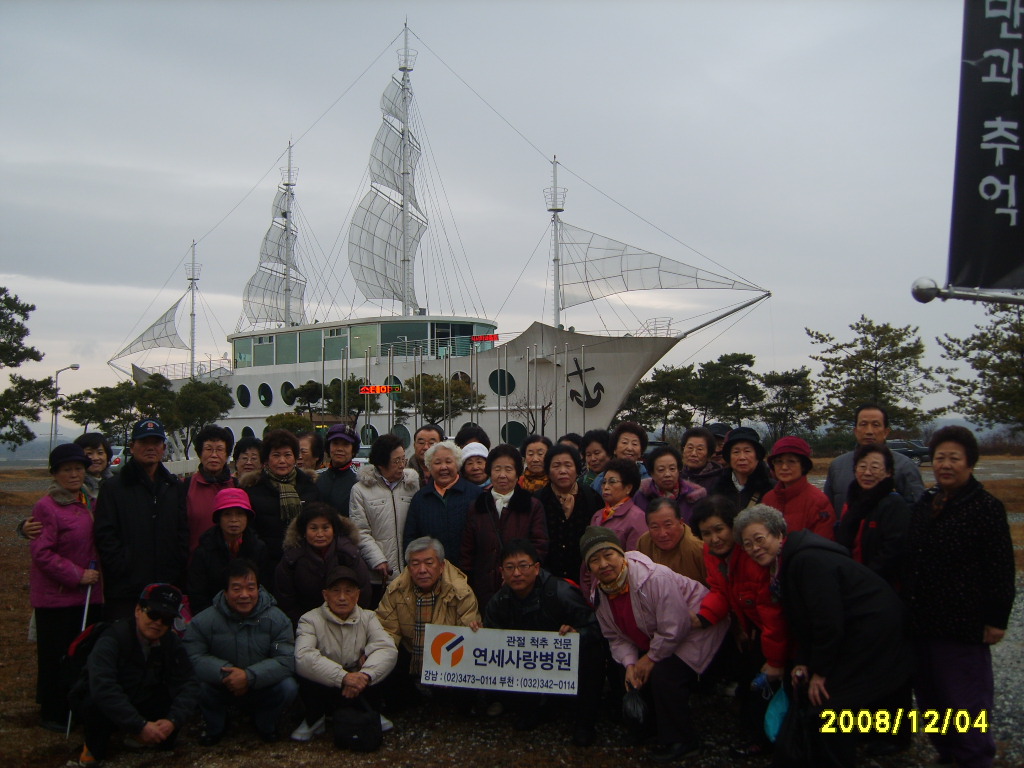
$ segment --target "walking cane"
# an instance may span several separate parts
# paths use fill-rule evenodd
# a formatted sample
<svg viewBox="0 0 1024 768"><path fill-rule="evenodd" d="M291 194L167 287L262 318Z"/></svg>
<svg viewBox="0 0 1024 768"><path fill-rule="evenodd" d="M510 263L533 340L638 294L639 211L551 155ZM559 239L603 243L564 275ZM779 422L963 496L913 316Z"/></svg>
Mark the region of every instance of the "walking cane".
<svg viewBox="0 0 1024 768"><path fill-rule="evenodd" d="M84 631L87 625L87 621L91 598L92 584L89 584L87 588L80 632ZM65 739L68 741L72 723L72 713L69 708L65 734ZM88 567L89 570L96 570L98 563L94 560L90 560Z"/></svg>

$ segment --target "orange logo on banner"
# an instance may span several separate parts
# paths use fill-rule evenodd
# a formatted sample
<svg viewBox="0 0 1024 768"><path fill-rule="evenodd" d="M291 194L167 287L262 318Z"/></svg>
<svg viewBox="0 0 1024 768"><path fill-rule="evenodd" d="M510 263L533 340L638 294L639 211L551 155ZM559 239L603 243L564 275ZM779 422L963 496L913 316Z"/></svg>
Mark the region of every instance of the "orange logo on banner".
<svg viewBox="0 0 1024 768"><path fill-rule="evenodd" d="M462 659L464 652L463 637L454 634L450 632L445 632L438 635L431 644L431 656L437 665L442 665L442 655L446 652L451 652L451 666L454 667L458 665Z"/></svg>

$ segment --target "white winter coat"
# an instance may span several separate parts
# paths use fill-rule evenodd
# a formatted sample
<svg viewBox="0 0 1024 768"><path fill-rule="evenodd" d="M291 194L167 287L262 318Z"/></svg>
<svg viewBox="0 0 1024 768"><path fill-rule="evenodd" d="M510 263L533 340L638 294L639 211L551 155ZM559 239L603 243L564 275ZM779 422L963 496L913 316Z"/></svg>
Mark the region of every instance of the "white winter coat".
<svg viewBox="0 0 1024 768"><path fill-rule="evenodd" d="M371 570L386 561L392 570L392 579L398 576L405 566L402 535L410 502L419 488L419 480L416 471L406 468L402 478L392 491L374 466L367 464L358 471L359 480L350 492L350 518L357 526L361 535L360 551ZM381 577L378 571L372 571L371 576L374 583L381 583Z"/></svg>
<svg viewBox="0 0 1024 768"><path fill-rule="evenodd" d="M340 688L347 673L359 671L369 675L371 685L376 684L390 673L397 661L398 653L394 641L382 627L375 613L356 607L347 619L343 620L329 610L326 604L306 613L299 620L295 644L296 671L302 677L326 686ZM359 660L364 654L367 660L360 666Z"/></svg>

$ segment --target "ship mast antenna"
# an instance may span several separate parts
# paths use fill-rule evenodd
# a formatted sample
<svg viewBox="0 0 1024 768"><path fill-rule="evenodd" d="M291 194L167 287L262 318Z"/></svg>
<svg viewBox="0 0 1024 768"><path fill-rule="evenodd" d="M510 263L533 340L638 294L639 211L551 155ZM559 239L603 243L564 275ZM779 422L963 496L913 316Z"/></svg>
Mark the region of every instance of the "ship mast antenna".
<svg viewBox="0 0 1024 768"><path fill-rule="evenodd" d="M545 190L545 198L547 209L552 215L553 287L553 303L554 307L553 320L554 327L558 328L560 324L560 315L562 299L561 295L560 252L560 230L561 222L559 214L564 211L566 188L558 187L557 178L557 171L558 165L557 156L553 156L552 163L552 187Z"/></svg>
<svg viewBox="0 0 1024 768"><path fill-rule="evenodd" d="M196 242L194 239L191 246L191 263L186 268L186 273L189 284L189 291L191 300L190 319L190 338L189 342L190 356L190 378L195 379L196 324L196 295L201 268L196 262Z"/></svg>
<svg viewBox="0 0 1024 768"><path fill-rule="evenodd" d="M286 192L283 202L285 224L284 303L284 314L285 326L290 328L293 324L292 319L291 274L294 263L294 244L291 236L292 226L291 208L295 181L292 164L292 153L293 145L289 139L288 150L288 164L283 176L283 186Z"/></svg>
<svg viewBox="0 0 1024 768"><path fill-rule="evenodd" d="M401 210L401 255L402 309L403 317L414 314L411 297L415 294L412 286L413 276L409 251L410 240L408 232L409 219L408 202L411 173L409 159L409 108L411 100L411 90L409 73L413 70L418 52L409 48L409 31L407 21L404 26L404 40L403 49L399 51L399 68L402 73L401 87L402 109L404 117L402 125L400 153L402 187L401 194L402 199Z"/></svg>

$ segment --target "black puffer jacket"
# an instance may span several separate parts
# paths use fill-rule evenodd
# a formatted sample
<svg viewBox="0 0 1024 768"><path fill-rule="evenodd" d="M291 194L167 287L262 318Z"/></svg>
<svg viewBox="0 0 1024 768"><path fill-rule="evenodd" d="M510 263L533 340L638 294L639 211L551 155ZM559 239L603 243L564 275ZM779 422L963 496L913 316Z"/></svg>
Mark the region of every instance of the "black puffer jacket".
<svg viewBox="0 0 1024 768"><path fill-rule="evenodd" d="M152 481L134 460L129 460L120 473L103 482L96 505L94 536L104 575L105 598L109 601L135 600L146 585L156 582L167 582L185 588L189 535L182 484L160 463Z"/></svg>
<svg viewBox="0 0 1024 768"><path fill-rule="evenodd" d="M972 477L967 485L937 509L936 504L940 499L938 488L929 489L913 508L903 582L903 594L909 605L911 628L921 638L951 640L967 643L981 643L985 626L1006 629L1015 596L1015 578L1013 546L1004 505Z"/></svg>
<svg viewBox="0 0 1024 768"><path fill-rule="evenodd" d="M231 554L220 527L213 526L201 534L198 545L192 555L188 580L190 609L194 615L211 606L214 596L225 587L229 564L233 559L242 558L249 560L256 565L261 584L267 584L273 576L265 544L252 528L244 530L237 554Z"/></svg>

